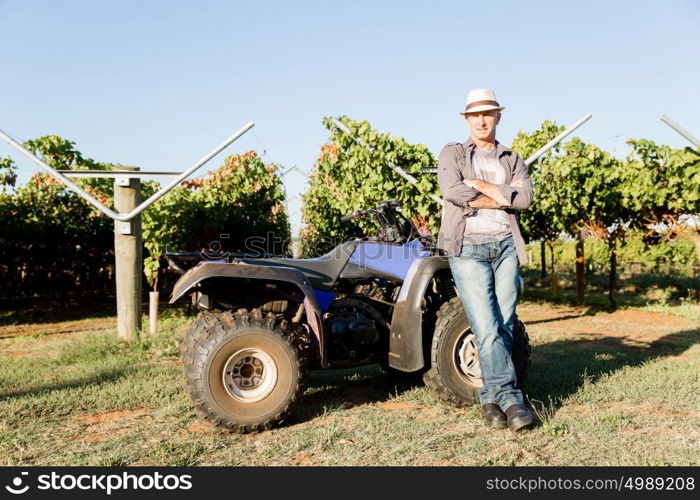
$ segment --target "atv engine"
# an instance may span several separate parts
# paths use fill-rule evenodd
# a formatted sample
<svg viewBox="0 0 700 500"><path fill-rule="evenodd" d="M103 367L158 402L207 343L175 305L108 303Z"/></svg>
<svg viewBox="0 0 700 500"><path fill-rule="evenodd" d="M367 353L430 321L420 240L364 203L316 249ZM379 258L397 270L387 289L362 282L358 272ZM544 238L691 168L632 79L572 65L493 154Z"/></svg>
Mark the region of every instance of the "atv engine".
<svg viewBox="0 0 700 500"><path fill-rule="evenodd" d="M349 340L355 345L364 346L375 343L379 338L379 332L371 319L364 317L361 313L357 312L348 311L341 314L334 316L330 319L330 331L334 338L345 339L349 336Z"/></svg>
<svg viewBox="0 0 700 500"><path fill-rule="evenodd" d="M324 316L324 330L328 332L329 350L329 356L333 364L340 365L347 363L355 365L364 361L368 363L374 362L375 354L380 350L376 348L384 345L379 341L388 339L389 325L379 311L363 300L352 298L342 298L333 302Z"/></svg>

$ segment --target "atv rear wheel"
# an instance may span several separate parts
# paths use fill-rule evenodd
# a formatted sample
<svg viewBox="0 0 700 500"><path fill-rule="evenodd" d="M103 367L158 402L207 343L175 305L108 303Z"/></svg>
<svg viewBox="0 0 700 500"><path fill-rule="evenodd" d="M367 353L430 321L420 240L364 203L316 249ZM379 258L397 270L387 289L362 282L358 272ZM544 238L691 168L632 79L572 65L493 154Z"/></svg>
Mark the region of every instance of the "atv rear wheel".
<svg viewBox="0 0 700 500"><path fill-rule="evenodd" d="M455 297L442 305L438 313L430 353L431 368L424 374L424 381L434 394L443 400L457 406L465 406L479 403L479 390L483 385L475 336L472 332L467 316L459 297ZM522 388L529 367L530 351L529 338L522 322L516 318L512 351L511 355L516 372L517 382L516 387Z"/></svg>
<svg viewBox="0 0 700 500"><path fill-rule="evenodd" d="M238 313L227 312L221 313L201 312L189 328L181 349L186 389L198 414L215 425L236 432L252 432L269 429L282 423L292 412L295 404L303 391L303 384L307 369L306 357L276 325L274 317L263 317L259 310L247 311L241 309Z"/></svg>

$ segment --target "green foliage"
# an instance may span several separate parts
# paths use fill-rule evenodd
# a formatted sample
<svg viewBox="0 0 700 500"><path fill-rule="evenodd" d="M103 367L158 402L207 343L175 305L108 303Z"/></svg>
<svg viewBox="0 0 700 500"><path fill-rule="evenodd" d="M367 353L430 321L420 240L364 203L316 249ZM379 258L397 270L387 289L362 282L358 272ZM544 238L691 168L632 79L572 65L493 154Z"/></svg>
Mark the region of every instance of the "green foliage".
<svg viewBox="0 0 700 500"><path fill-rule="evenodd" d="M330 142L322 147L309 182L309 188L303 196L303 216L305 225L301 235L305 254L311 256L318 254L357 234L357 225L364 235L376 232L376 226L369 220L346 223L341 222L341 217L358 209L373 208L382 200L396 199L401 203L405 214L423 228L436 234L439 228L439 213L441 208L429 195L438 193L437 179L436 175L422 174L421 169L436 166L436 160L424 145L409 144L401 138L374 130L367 121L356 121L341 115L340 120L349 128L353 136L366 143L368 147L359 144L348 135L335 129L331 117L324 118L323 123L330 133ZM418 186L411 185L389 166L390 162L418 178Z"/></svg>
<svg viewBox="0 0 700 500"><path fill-rule="evenodd" d="M689 148L675 149L643 139L627 141L633 148L628 158L629 165L622 201L638 214L640 223L653 224L665 221L665 216L677 217L683 214L700 214L700 152Z"/></svg>
<svg viewBox="0 0 700 500"><path fill-rule="evenodd" d="M562 155L555 158L548 167L551 171L560 200L560 211L567 222L566 230L574 232L584 226L594 231L598 237L605 239L613 238L623 230L622 225L634 216L622 202L622 198L625 164L594 145L586 144L577 137L565 144Z"/></svg>
<svg viewBox="0 0 700 500"><path fill-rule="evenodd" d="M551 169L546 167L551 156L558 150L559 146L555 146L536 162L529 166L529 173L535 188L535 197L532 204L527 210L520 213L519 220L526 240L553 240L565 231L570 222L568 219L561 219L559 210L561 199L557 191L557 184ZM522 158L526 159L563 131L564 127L558 125L554 122L546 120L538 130L530 133L519 131L511 146Z"/></svg>
<svg viewBox="0 0 700 500"><path fill-rule="evenodd" d="M290 227L284 205L285 195L281 180L277 173L280 167L274 164L265 164L253 150L243 155L229 156L223 166L204 177L185 182L155 203L143 213L142 222L143 241L149 255L144 260L146 276L151 286L157 287L157 281L166 245L170 245L173 250L206 251L232 251L237 252L263 250L274 254L286 252L290 233Z"/></svg>
<svg viewBox="0 0 700 500"><path fill-rule="evenodd" d="M524 159L528 159L533 154L565 130L565 127L557 125L555 121L545 120L540 128L530 133L519 131L512 143L510 147ZM559 151L561 144L557 144L547 152L539 159L546 158ZM537 169L537 162L530 165L530 173L531 177L535 173L533 169Z"/></svg>
<svg viewBox="0 0 700 500"><path fill-rule="evenodd" d="M56 170L112 170L116 165L96 161L85 157L75 148L75 143L55 135L50 135L27 141L22 145ZM110 205L113 201L113 180L105 178L85 178L72 180L105 205ZM41 173L40 176L49 177L49 175Z"/></svg>
<svg viewBox="0 0 700 500"><path fill-rule="evenodd" d="M666 230L667 236L683 238L695 245L697 262L700 263L700 185L700 152L689 148L681 150L659 145L647 140L630 140L633 149L628 158L626 189L623 194L625 203L637 214L635 224L657 232Z"/></svg>
<svg viewBox="0 0 700 500"><path fill-rule="evenodd" d="M662 238L657 242L650 242L644 236L645 230L632 230L626 235L624 244L617 251L618 262L621 268L641 273L671 273L679 275L687 275L691 273L691 269L695 262L694 249L692 243L686 240L668 241ZM601 272L608 268L610 252L606 241L591 237L584 239L586 268L594 272ZM559 269L565 269L574 272L575 252L575 240L569 239L565 241L557 240L553 247L556 262L560 263ZM529 267L538 270L541 264L539 246L535 242L527 246L531 250L532 258Z"/></svg>
<svg viewBox="0 0 700 500"><path fill-rule="evenodd" d="M0 158L0 194L5 193L7 186L15 186L17 176L15 171L16 167L13 161L9 158Z"/></svg>
<svg viewBox="0 0 700 500"><path fill-rule="evenodd" d="M48 174L36 174L12 193L5 193L5 186L15 184L14 166L10 159L0 159L0 240L0 278L15 285L4 289L5 297L78 293L98 293L104 295L113 293L114 255L113 221L94 209L82 199ZM275 165L265 165L254 151L244 155L227 157L224 165L204 178L186 181L142 213L143 239L146 250L144 269L149 282L156 287L165 245L169 243L179 250L207 250L212 242L221 240L220 250L243 251L247 237L261 236L259 244L264 247L271 232L279 241L278 246L267 245L272 251L281 250L290 233L287 215L284 209L285 193ZM47 136L26 142L25 146L52 167L61 170L112 170L113 165L86 158L76 149L74 143L56 136ZM80 179L76 182L107 206L113 205L113 179ZM156 182L142 183L142 200L160 189ZM229 234L227 241L221 238L221 234Z"/></svg>
<svg viewBox="0 0 700 500"><path fill-rule="evenodd" d="M630 218L631 214L621 202L624 164L596 146L585 143L578 138L573 139L552 149L530 167L530 174L535 186L535 198L530 208L519 215L527 240L553 240L563 233L574 234L586 225L599 236L607 239L608 228L618 228ZM559 134L564 128L546 120L540 129L528 134L520 132L511 146L525 158Z"/></svg>
<svg viewBox="0 0 700 500"><path fill-rule="evenodd" d="M0 276L4 283L13 283L12 287L4 287L4 297L54 294L68 290L79 293L105 293L113 272L113 237L111 220L95 212L91 207L48 174L34 174L26 184L15 188L13 193L0 193ZM74 143L55 136L46 136L24 143L26 147L56 169L106 169L110 166L83 157L74 147ZM1 167L7 184L15 184L12 161L4 160ZM97 180L85 180L80 183L104 202L108 201L111 191L107 195L96 192Z"/></svg>
<svg viewBox="0 0 700 500"><path fill-rule="evenodd" d="M629 167L595 145L586 144L578 138L574 138L560 148L560 154L550 154L539 160L533 171L533 177L536 184L536 195L531 210L525 212L522 217L526 232L530 237L547 241L551 246L551 242L563 233L574 235L585 227L596 236L606 241L610 251L610 301L614 304L613 292L616 280L616 257L615 250L618 239L624 236L625 229L638 215L631 211L622 201ZM533 148L557 133L561 129L546 121L540 130L532 134L517 136L522 149Z"/></svg>

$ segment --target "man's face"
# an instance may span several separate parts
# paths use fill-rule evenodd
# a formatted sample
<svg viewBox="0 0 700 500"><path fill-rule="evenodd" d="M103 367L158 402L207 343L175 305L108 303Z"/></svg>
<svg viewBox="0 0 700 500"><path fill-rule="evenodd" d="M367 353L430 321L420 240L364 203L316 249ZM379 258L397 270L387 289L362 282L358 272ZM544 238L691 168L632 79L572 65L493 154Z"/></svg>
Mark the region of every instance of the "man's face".
<svg viewBox="0 0 700 500"><path fill-rule="evenodd" d="M470 127L472 136L483 141L492 141L495 139L496 125L499 123L501 114L499 110L490 110L488 111L470 113L466 115L466 119Z"/></svg>

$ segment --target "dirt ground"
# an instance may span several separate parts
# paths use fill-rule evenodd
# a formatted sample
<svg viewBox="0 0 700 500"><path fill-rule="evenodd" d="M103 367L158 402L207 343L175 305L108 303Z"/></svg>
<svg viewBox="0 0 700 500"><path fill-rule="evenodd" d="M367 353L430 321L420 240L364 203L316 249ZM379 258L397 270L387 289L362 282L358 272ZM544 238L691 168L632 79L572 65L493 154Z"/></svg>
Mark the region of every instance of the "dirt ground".
<svg viewBox="0 0 700 500"><path fill-rule="evenodd" d="M116 327L116 317L109 317L107 318L94 318L79 320L56 322L26 323L15 325L8 325L0 326L0 339L21 336L32 336L59 335L114 328Z"/></svg>
<svg viewBox="0 0 700 500"><path fill-rule="evenodd" d="M526 303L518 306L518 314L532 336L540 333L561 336L578 340L603 341L620 343L631 346L642 347L665 337L665 341L674 342L671 332L699 328L693 321L682 317L636 309L625 309L612 312L591 312L589 308L541 303ZM75 334L116 328L116 317L112 316L101 317L53 322L40 321L18 324L0 325L0 339L26 336L43 337L48 341L58 342ZM35 354L18 346L5 350L2 354L7 356L20 357Z"/></svg>
<svg viewBox="0 0 700 500"><path fill-rule="evenodd" d="M573 338L594 340L599 337L618 337L624 343L637 346L651 343L663 337L668 338L669 332L698 328L697 324L690 320L681 317L635 309L618 310L613 312L599 312L591 313L587 308L579 307L528 303L518 307L518 315L525 324L529 332L542 332L550 334L559 334Z"/></svg>
<svg viewBox="0 0 700 500"><path fill-rule="evenodd" d="M518 306L518 314L529 330L541 330L547 333L558 333L575 336L613 336L625 338L629 342L651 342L667 334L671 330L699 327L695 323L682 317L636 309L625 309L607 313L598 311L594 313L583 307L533 303L526 303ZM51 322L29 322L20 324L0 325L0 339L21 336L48 336L72 334L89 331L116 328L116 319L115 315L96 318Z"/></svg>

